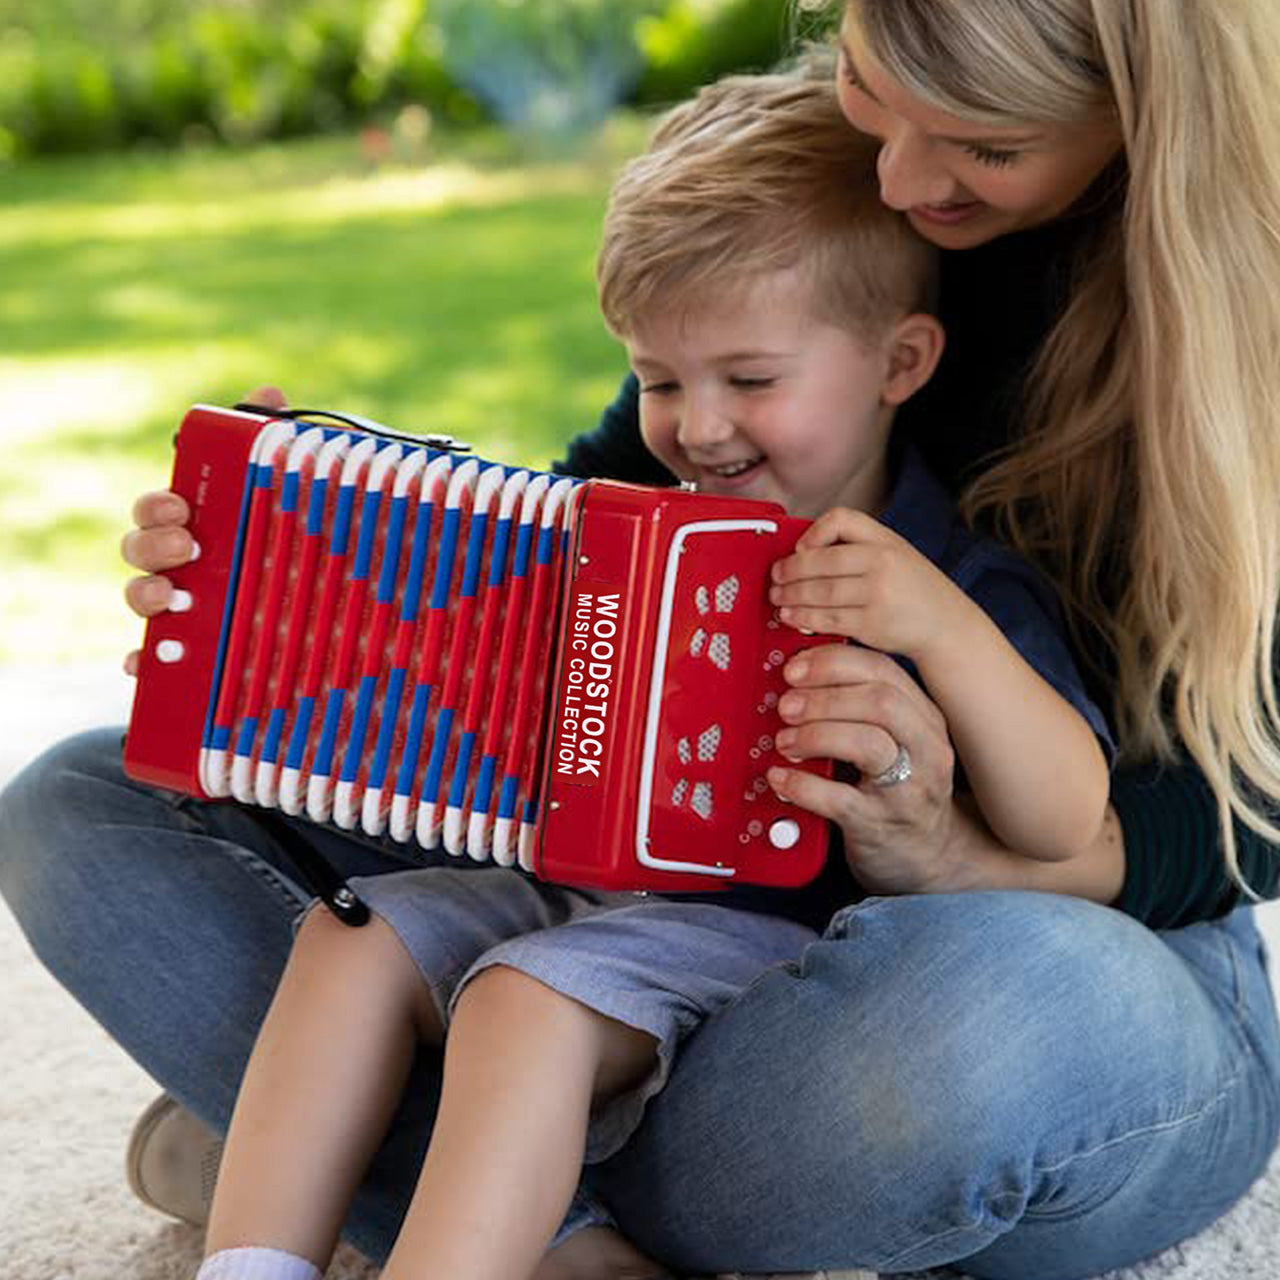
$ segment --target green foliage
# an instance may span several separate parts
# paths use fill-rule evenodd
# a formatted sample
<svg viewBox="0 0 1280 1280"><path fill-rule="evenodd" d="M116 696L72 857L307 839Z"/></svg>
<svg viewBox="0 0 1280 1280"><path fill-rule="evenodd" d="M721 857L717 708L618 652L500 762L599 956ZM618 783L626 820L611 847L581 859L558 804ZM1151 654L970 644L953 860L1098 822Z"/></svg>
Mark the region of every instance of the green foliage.
<svg viewBox="0 0 1280 1280"><path fill-rule="evenodd" d="M787 46L789 0L186 0L0 0L0 162L40 155L204 141L236 144L330 130L389 115L410 103L444 124L496 119L527 128L581 128L599 122L619 101L651 104L681 98L698 85L729 70L770 65Z"/></svg>
<svg viewBox="0 0 1280 1280"><path fill-rule="evenodd" d="M707 83L735 70L767 70L787 47L792 0L729 0L710 6L701 0L674 0L661 15L641 20L638 30L646 68L634 95L639 103L664 105L683 99L693 87Z"/></svg>

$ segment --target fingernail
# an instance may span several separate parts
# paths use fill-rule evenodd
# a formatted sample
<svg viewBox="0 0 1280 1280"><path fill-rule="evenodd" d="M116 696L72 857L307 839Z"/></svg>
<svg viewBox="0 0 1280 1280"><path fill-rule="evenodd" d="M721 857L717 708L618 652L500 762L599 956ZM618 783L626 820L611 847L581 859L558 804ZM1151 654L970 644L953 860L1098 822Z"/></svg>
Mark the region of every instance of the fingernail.
<svg viewBox="0 0 1280 1280"><path fill-rule="evenodd" d="M784 674L789 681L796 682L804 679L809 671L809 663L807 659L798 658L793 660L785 667Z"/></svg>
<svg viewBox="0 0 1280 1280"><path fill-rule="evenodd" d="M785 717L797 717L803 712L805 705L805 698L798 693L790 692L783 696L778 705L779 712Z"/></svg>
<svg viewBox="0 0 1280 1280"><path fill-rule="evenodd" d="M769 592L769 599L772 604L778 604L781 598L781 591L779 587L775 585L770 587Z"/></svg>
<svg viewBox="0 0 1280 1280"><path fill-rule="evenodd" d="M199 559L201 554L201 548L199 543L192 539L190 555L189 556L189 562L193 562Z"/></svg>

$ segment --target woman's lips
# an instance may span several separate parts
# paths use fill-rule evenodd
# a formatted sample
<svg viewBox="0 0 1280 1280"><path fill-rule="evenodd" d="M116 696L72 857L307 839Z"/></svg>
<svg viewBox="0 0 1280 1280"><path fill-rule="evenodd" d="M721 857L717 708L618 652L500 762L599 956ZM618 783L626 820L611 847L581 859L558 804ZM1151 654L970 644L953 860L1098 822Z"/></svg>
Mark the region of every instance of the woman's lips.
<svg viewBox="0 0 1280 1280"><path fill-rule="evenodd" d="M928 222L945 225L952 225L965 221L974 216L985 206L979 200L941 205L914 205L908 212Z"/></svg>

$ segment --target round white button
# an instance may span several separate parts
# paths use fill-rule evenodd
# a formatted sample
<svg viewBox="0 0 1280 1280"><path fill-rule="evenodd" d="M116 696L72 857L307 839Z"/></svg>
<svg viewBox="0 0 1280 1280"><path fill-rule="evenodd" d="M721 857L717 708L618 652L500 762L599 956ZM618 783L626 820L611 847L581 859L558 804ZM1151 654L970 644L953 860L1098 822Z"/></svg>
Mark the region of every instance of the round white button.
<svg viewBox="0 0 1280 1280"><path fill-rule="evenodd" d="M156 647L156 658L163 663L175 663L181 660L185 654L185 648L181 641L170 639L159 641Z"/></svg>
<svg viewBox="0 0 1280 1280"><path fill-rule="evenodd" d="M190 592L176 587L172 592L168 607L168 611L181 613L189 611L193 603L193 598Z"/></svg>
<svg viewBox="0 0 1280 1280"><path fill-rule="evenodd" d="M792 848L798 841L800 837L800 826L793 818L776 819L770 826L768 834L770 842L774 847L783 850Z"/></svg>

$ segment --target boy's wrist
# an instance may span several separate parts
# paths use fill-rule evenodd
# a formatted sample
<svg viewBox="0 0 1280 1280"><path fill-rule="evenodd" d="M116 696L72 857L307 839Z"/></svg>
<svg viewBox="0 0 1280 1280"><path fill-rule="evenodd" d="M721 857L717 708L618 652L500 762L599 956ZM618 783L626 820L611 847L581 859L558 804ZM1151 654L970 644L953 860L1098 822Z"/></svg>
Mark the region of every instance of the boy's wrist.
<svg viewBox="0 0 1280 1280"><path fill-rule="evenodd" d="M991 624L985 612L953 584L948 583L950 589L936 626L926 642L913 653L905 655L912 660L927 688L932 690L951 673L961 669L967 655L973 653L973 645L982 643L983 633Z"/></svg>

